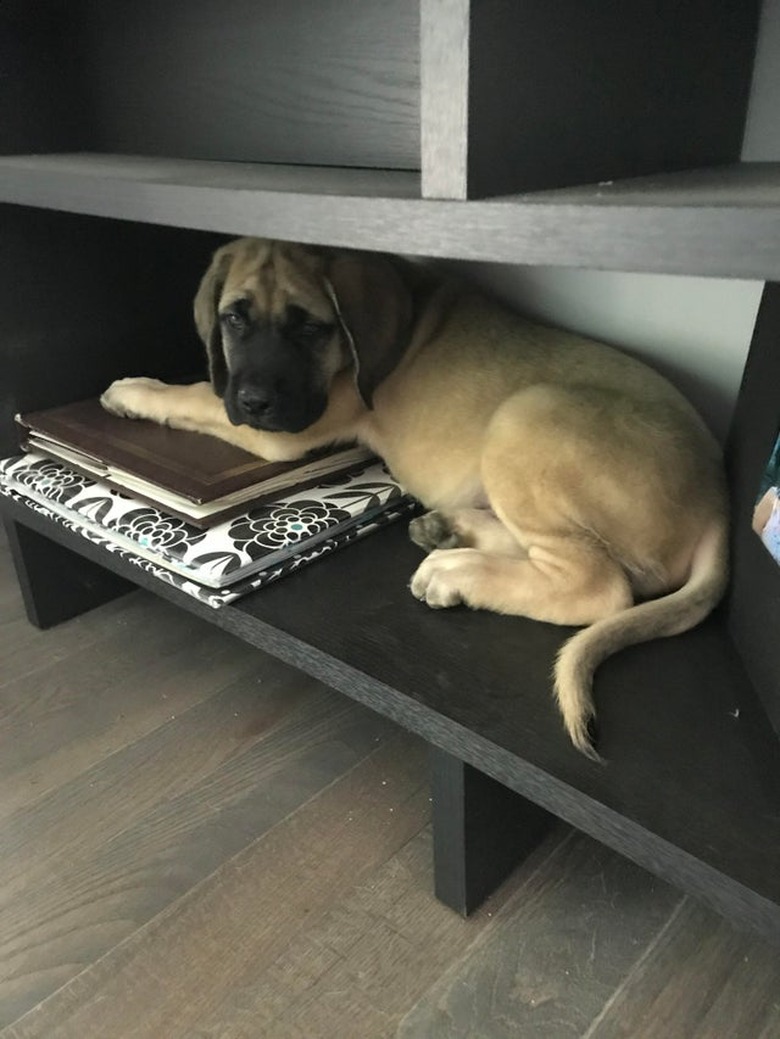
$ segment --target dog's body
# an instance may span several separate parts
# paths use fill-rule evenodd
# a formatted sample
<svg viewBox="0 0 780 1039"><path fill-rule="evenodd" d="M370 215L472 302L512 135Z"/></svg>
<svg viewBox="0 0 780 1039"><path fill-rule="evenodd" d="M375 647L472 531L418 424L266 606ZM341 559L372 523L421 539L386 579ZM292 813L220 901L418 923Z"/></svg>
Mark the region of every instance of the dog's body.
<svg viewBox="0 0 780 1039"><path fill-rule="evenodd" d="M108 410L211 433L271 459L294 458L322 444L357 439L381 455L402 484L434 512L412 522L411 537L430 552L411 580L412 593L435 608L461 603L565 625L590 625L565 644L556 666L556 691L567 730L577 747L592 754L587 728L593 709L590 691L593 671L604 657L631 643L688 630L707 615L723 594L727 571L727 512L719 448L692 408L660 375L616 350L555 329L530 324L482 295L438 280L419 267L384 258L242 239L219 250L195 297L196 322L209 354L211 382L178 388L147 379L119 380L103 396Z"/></svg>

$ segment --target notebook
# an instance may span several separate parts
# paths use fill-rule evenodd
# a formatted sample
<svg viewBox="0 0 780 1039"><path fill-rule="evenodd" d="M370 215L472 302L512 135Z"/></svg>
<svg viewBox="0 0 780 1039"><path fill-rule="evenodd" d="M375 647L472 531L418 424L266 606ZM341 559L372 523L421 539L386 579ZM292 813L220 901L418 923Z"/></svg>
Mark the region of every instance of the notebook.
<svg viewBox="0 0 780 1039"><path fill-rule="evenodd" d="M16 416L22 448L63 461L80 472L200 526L209 526L242 512L247 502L272 500L282 491L311 487L332 472L347 472L373 456L364 447L337 447L290 462L270 462L210 435L174 429L144 420L131 420L110 414L100 404L98 397L61 406Z"/></svg>
<svg viewBox="0 0 780 1039"><path fill-rule="evenodd" d="M70 528L103 544L107 543L155 566L153 572L165 571L187 584L230 593L213 597L209 605L220 605L308 562L413 511L416 503L406 495L381 462L372 461L345 477L331 477L312 489L287 493L274 502L252 507L240 516L204 531L79 473L60 462L30 453L0 462L0 490L65 522ZM209 601L206 593L196 596Z"/></svg>

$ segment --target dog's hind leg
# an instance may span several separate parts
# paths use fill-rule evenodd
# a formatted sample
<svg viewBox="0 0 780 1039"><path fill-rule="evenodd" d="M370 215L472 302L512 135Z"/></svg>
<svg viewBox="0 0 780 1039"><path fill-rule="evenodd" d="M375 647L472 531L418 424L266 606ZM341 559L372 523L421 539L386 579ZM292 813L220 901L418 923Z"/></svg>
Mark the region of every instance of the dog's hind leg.
<svg viewBox="0 0 780 1039"><path fill-rule="evenodd" d="M432 607L439 608L461 604L563 625L587 625L632 606L633 596L629 581L623 570L598 547L579 543L573 538L548 536L540 538L530 545L524 557L502 555L471 548L434 550L419 566L411 581L412 593Z"/></svg>

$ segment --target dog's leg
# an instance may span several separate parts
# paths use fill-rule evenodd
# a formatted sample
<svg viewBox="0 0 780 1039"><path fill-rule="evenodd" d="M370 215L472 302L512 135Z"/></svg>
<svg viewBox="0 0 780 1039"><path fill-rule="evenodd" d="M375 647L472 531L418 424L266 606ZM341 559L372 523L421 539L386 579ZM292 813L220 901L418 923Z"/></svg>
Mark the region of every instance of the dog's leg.
<svg viewBox="0 0 780 1039"><path fill-rule="evenodd" d="M667 579L672 555L665 546L673 543L672 515L659 515L658 503L667 492L664 459L649 457L646 441L655 416L651 408L646 416L632 400L627 418L622 416L617 395L585 387L577 390L538 384L509 397L496 412L481 444L481 477L485 495L500 524L476 534L474 546L433 551L419 567L412 581L412 593L432 606L466 605L563 625L587 625L632 606L632 588L623 559L640 560L643 570L658 570ZM500 525L526 553L506 552L501 543ZM669 417L670 433L661 427L655 438L673 444L677 430ZM637 472L637 457L645 458L644 470Z"/></svg>
<svg viewBox="0 0 780 1039"><path fill-rule="evenodd" d="M212 435L272 461L284 461L297 459L310 449L334 441L341 431L338 425L347 409L338 398L323 418L308 429L299 433L267 432L244 425L235 426L229 421L222 399L213 392L210 382L200 382L188 385L171 385L152 378L138 377L117 380L102 394L101 403L108 411L124 417L149 420L176 428Z"/></svg>
<svg viewBox="0 0 780 1039"><path fill-rule="evenodd" d="M105 409L114 414L133 419L147 419L162 424L203 432L220 427L228 422L221 400L214 394L210 384L204 381L188 385L171 385L154 378L134 377L119 379L112 383L101 397L101 403Z"/></svg>
<svg viewBox="0 0 780 1039"><path fill-rule="evenodd" d="M409 526L409 534L412 541L427 551L465 547L478 548L483 551L507 556L525 555L525 551L514 536L489 508L463 508L450 512L432 511L412 520Z"/></svg>
<svg viewBox="0 0 780 1039"><path fill-rule="evenodd" d="M411 589L415 596L435 608L454 606L460 603L501 613L526 616L533 619L563 625L585 625L628 608L634 602L630 585L624 571L596 546L583 545L570 538L547 536L529 544L525 558L498 555L473 548L434 550L420 565L412 578Z"/></svg>

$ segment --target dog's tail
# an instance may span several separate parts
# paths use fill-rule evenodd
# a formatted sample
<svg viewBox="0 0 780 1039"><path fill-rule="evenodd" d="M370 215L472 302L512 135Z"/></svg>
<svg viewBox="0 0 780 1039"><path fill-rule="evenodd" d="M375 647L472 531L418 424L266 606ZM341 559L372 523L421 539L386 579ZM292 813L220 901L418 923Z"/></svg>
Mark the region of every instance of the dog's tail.
<svg viewBox="0 0 780 1039"><path fill-rule="evenodd" d="M724 593L728 576L728 528L725 518L717 518L706 528L694 551L689 578L681 588L660 598L641 603L595 623L569 639L559 651L554 671L554 689L567 732L575 746L590 758L600 760L591 742L588 729L595 712L592 697L593 672L603 660L624 647L659 637L675 635L688 630L704 619L716 605Z"/></svg>

